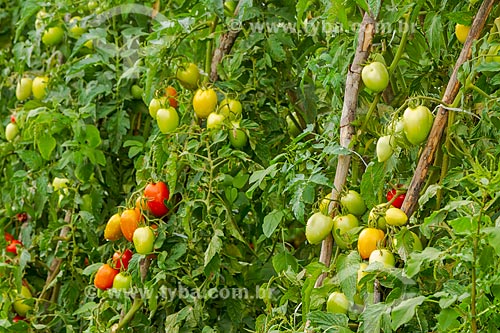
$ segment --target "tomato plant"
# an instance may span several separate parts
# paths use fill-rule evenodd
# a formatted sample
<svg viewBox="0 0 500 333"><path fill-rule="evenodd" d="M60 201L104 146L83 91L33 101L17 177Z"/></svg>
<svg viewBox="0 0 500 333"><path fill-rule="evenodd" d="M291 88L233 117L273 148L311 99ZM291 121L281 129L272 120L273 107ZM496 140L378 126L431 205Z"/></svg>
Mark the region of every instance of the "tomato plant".
<svg viewBox="0 0 500 333"><path fill-rule="evenodd" d="M409 107L404 111L403 118L403 124L405 136L410 143L416 146L426 140L429 133L432 127L433 121L433 115L427 107L421 105L414 108Z"/></svg>
<svg viewBox="0 0 500 333"><path fill-rule="evenodd" d="M193 100L193 108L195 113L197 117L202 118L207 118L209 114L216 110L217 102L217 96L216 92L211 88L205 89L199 88L195 93Z"/></svg>
<svg viewBox="0 0 500 333"><path fill-rule="evenodd" d="M347 209L348 212L354 215L360 216L363 215L366 210L366 206L364 201L360 194L357 192L353 190L349 190L348 192L341 196L340 201L343 207Z"/></svg>
<svg viewBox="0 0 500 333"><path fill-rule="evenodd" d="M94 283L95 287L99 289L104 290L111 288L113 285L113 281L115 277L115 276L119 274L119 270L113 268L108 264L103 264L97 271L94 278Z"/></svg>
<svg viewBox="0 0 500 333"><path fill-rule="evenodd" d="M366 87L376 93L381 92L386 89L389 83L389 74L385 65L381 62L375 61L363 67L361 74L362 80Z"/></svg>
<svg viewBox="0 0 500 333"><path fill-rule="evenodd" d="M386 198L388 202L391 202L391 205L397 208L401 208L402 205L406 196L405 192L398 195L398 190L396 189L392 189L388 191L386 195Z"/></svg>
<svg viewBox="0 0 500 333"><path fill-rule="evenodd" d="M150 183L145 187L143 195L147 203L150 212L156 217L162 217L167 214L169 210L165 202L169 200L170 193L167 184L161 181L155 183Z"/></svg>
<svg viewBox="0 0 500 333"><path fill-rule="evenodd" d="M328 234L332 232L332 230L334 223L332 218L319 212L312 215L308 220L306 225L305 234L308 241L312 244L317 244L321 242Z"/></svg>
<svg viewBox="0 0 500 333"><path fill-rule="evenodd" d="M129 262L131 259L133 255L133 253L130 249L126 249L123 253L119 251L115 252L112 257L113 264L115 269L120 269L127 270L128 268Z"/></svg>
<svg viewBox="0 0 500 333"><path fill-rule="evenodd" d="M132 241L133 234L138 227L141 220L141 215L134 209L126 209L121 213L120 218L120 228L123 235L128 241Z"/></svg>
<svg viewBox="0 0 500 333"><path fill-rule="evenodd" d="M368 259L373 251L382 245L385 237L385 233L379 229L369 227L364 229L360 233L358 237L358 241L357 245L360 256L364 259Z"/></svg>
<svg viewBox="0 0 500 333"><path fill-rule="evenodd" d="M135 230L133 236L133 242L137 253L142 254L147 254L151 253L154 249L154 245L155 237L152 229L148 226L144 227L140 227Z"/></svg>

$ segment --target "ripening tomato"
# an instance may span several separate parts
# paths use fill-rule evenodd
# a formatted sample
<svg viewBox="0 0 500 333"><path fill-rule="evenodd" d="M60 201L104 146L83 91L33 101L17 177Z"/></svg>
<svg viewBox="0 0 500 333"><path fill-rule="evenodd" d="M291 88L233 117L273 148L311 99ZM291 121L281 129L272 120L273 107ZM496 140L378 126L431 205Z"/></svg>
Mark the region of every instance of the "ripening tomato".
<svg viewBox="0 0 500 333"><path fill-rule="evenodd" d="M15 255L17 255L18 251L17 248L18 246L22 247L23 245L21 241L14 239L7 245L6 250L6 251Z"/></svg>
<svg viewBox="0 0 500 333"><path fill-rule="evenodd" d="M133 253L130 249L126 249L123 253L119 251L117 251L113 254L112 259L114 266L115 269L120 269L123 267L124 271L128 269L129 262L131 259L133 255Z"/></svg>
<svg viewBox="0 0 500 333"><path fill-rule="evenodd" d="M26 78L21 78L21 80L17 83L16 90L16 98L20 101L24 100L30 97L30 96L32 92L32 86L33 80L30 78L24 77Z"/></svg>
<svg viewBox="0 0 500 333"><path fill-rule="evenodd" d="M390 135L386 135L379 138L376 145L376 152L377 158L380 163L387 161L393 154L395 145L395 140L394 136Z"/></svg>
<svg viewBox="0 0 500 333"><path fill-rule="evenodd" d="M128 241L132 241L132 239L134 232L138 227L139 223L141 219L141 215L137 213L138 212L134 209L127 209L122 212L122 213L120 217L120 227L123 235Z"/></svg>
<svg viewBox="0 0 500 333"><path fill-rule="evenodd" d="M94 279L94 283L95 287L104 290L111 288L113 285L113 281L115 277L119 272L119 270L113 268L108 264L103 264L98 270L96 274Z"/></svg>
<svg viewBox="0 0 500 333"><path fill-rule="evenodd" d="M219 110L218 112L225 117L230 119L231 120L236 120L240 118L241 116L242 111L242 107L241 102L238 101L238 100L226 98L221 101L220 105Z"/></svg>
<svg viewBox="0 0 500 333"><path fill-rule="evenodd" d="M175 88L171 86L169 86L165 88L165 96L168 100L170 106L174 108L177 108L178 106L178 102L176 98L177 94L177 92Z"/></svg>
<svg viewBox="0 0 500 333"><path fill-rule="evenodd" d="M176 110L172 106L167 108L161 108L157 111L156 116L157 123L160 130L163 134L166 134L174 131L178 127L179 123L179 117Z"/></svg>
<svg viewBox="0 0 500 333"><path fill-rule="evenodd" d="M48 46L53 46L58 44L62 42L64 35L64 31L61 27L57 26L56 26L48 28L43 34L42 37L42 43Z"/></svg>
<svg viewBox="0 0 500 333"><path fill-rule="evenodd" d="M7 140L7 141L11 142L12 141L16 138L19 133L19 129L17 124L11 122L6 125L5 132L5 136Z"/></svg>
<svg viewBox="0 0 500 333"><path fill-rule="evenodd" d="M119 239L122 237L121 224L121 218L120 214L116 213L116 214L112 215L108 221L105 228L104 233L104 238L107 240L114 241Z"/></svg>
<svg viewBox="0 0 500 333"><path fill-rule="evenodd" d="M225 118L222 114L219 114L215 112L211 112L207 118L207 129L217 129L221 128L224 122Z"/></svg>
<svg viewBox="0 0 500 333"><path fill-rule="evenodd" d="M193 108L195 113L198 118L207 118L209 114L216 110L217 102L217 95L214 89L209 88L207 89L198 89L195 94L193 98Z"/></svg>
<svg viewBox="0 0 500 333"><path fill-rule="evenodd" d="M47 76L43 76L41 77L35 77L35 78L32 83L32 92L34 97L39 100L44 98L47 92L47 86L49 82L49 78Z"/></svg>
<svg viewBox="0 0 500 333"><path fill-rule="evenodd" d="M148 254L152 252L154 248L154 244L155 238L153 230L148 226L144 226L146 227L141 227L136 229L133 236L133 242L137 253L142 254Z"/></svg>
<svg viewBox="0 0 500 333"><path fill-rule="evenodd" d="M455 29L455 34L457 38L457 39L460 43L464 44L468 35L470 30L470 26L465 25L461 24L456 24Z"/></svg>
<svg viewBox="0 0 500 333"><path fill-rule="evenodd" d="M405 212L398 208L394 207L389 207L391 208L388 208L385 214L385 219L387 224L393 226L401 226L406 224L408 220L408 217Z"/></svg>
<svg viewBox="0 0 500 333"><path fill-rule="evenodd" d="M121 272L115 276L112 287L115 289L122 290L126 290L131 288L132 284L132 276L129 274L125 272Z"/></svg>
<svg viewBox="0 0 500 333"><path fill-rule="evenodd" d="M362 259L367 259L371 256L369 255L380 246L384 240L385 234L382 230L374 228L369 227L362 230L358 237L358 251Z"/></svg>
<svg viewBox="0 0 500 333"><path fill-rule="evenodd" d="M400 194L392 201L392 206L393 206L397 208L401 208L405 198L406 194L404 193ZM397 193L397 190L395 189L392 189L386 193L386 198L389 203Z"/></svg>
<svg viewBox="0 0 500 333"><path fill-rule="evenodd" d="M340 201L343 207L347 209L349 213L359 216L363 215L366 210L366 206L363 199L359 193L353 190L350 190L340 198Z"/></svg>
<svg viewBox="0 0 500 333"><path fill-rule="evenodd" d="M80 25L81 17L77 16L73 16L69 21L69 35L73 38L78 38L82 36L86 31L86 29Z"/></svg>
<svg viewBox="0 0 500 333"><path fill-rule="evenodd" d="M353 229L358 227L359 223L357 217L351 214L348 214L343 216L337 215L333 220L333 229L332 231L335 242L341 249L347 249L353 242L352 236L349 232Z"/></svg>
<svg viewBox="0 0 500 333"><path fill-rule="evenodd" d="M387 69L385 65L381 62L375 61L368 65L363 68L361 74L362 80L366 87L376 93L381 92L387 88L389 81L389 74Z"/></svg>
<svg viewBox="0 0 500 333"><path fill-rule="evenodd" d="M199 69L197 65L193 63L190 63L185 65L178 68L177 70L176 77L185 88L192 90L198 88L198 83L200 78L200 74Z"/></svg>
<svg viewBox="0 0 500 333"><path fill-rule="evenodd" d="M395 267L395 260L394 256L391 252L386 249L377 249L372 252L369 257L369 263L379 262L379 263L383 264L383 266L387 268L391 268Z"/></svg>
<svg viewBox="0 0 500 333"><path fill-rule="evenodd" d="M409 107L404 111L403 118L403 126L406 139L413 145L417 145L421 143L426 140L429 134L433 124L433 115L427 107L421 105L414 108Z"/></svg>
<svg viewBox="0 0 500 333"><path fill-rule="evenodd" d="M307 222L305 232L306 237L310 244L317 244L319 243L328 236L328 234L332 232L333 224L333 219L329 216L323 214L319 212L317 212L310 217Z"/></svg>
<svg viewBox="0 0 500 333"><path fill-rule="evenodd" d="M150 102L148 108L149 113L153 119L156 119L157 115L157 112L159 109L167 107L168 102L166 97L162 97L160 98L153 98Z"/></svg>
<svg viewBox="0 0 500 333"><path fill-rule="evenodd" d="M27 319L23 316L17 315L13 317L12 321L15 323L19 322L20 321L24 321Z"/></svg>
<svg viewBox="0 0 500 333"><path fill-rule="evenodd" d="M334 292L329 295L327 302L327 312L332 313L338 313L347 314L349 307L349 301L344 293L340 292Z"/></svg>
<svg viewBox="0 0 500 333"><path fill-rule="evenodd" d="M143 196L147 201L147 205L151 213L156 217L160 218L167 214L169 210L164 202L169 200L169 190L167 184L161 181L155 183L149 183L145 188Z"/></svg>

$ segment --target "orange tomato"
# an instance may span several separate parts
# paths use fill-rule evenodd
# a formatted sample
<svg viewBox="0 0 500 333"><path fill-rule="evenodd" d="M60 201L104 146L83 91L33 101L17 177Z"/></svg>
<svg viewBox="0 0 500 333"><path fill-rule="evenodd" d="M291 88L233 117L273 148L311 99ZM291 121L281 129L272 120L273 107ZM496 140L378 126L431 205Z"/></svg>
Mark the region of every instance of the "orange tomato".
<svg viewBox="0 0 500 333"><path fill-rule="evenodd" d="M384 239L385 235L383 231L379 229L373 228L364 228L360 233L358 237L358 251L362 259L368 259L371 253L379 247L382 243Z"/></svg>
<svg viewBox="0 0 500 333"><path fill-rule="evenodd" d="M123 211L120 217L120 227L123 235L128 241L132 241L133 236L134 232L138 227L141 219L141 215L134 209L127 209Z"/></svg>

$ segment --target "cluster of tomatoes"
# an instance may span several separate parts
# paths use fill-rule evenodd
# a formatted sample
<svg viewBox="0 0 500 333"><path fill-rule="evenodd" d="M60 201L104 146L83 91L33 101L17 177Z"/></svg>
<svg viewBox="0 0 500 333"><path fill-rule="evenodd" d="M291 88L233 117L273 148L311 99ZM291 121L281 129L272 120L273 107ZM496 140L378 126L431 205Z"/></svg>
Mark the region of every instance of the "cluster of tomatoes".
<svg viewBox="0 0 500 333"><path fill-rule="evenodd" d="M219 104L216 91L212 88L208 88L200 87L200 71L197 65L193 63L189 63L179 67L176 73L176 77L183 87L194 92L192 103L193 109L197 118L201 120L206 120L206 128L210 130L215 129L228 128L229 139L232 146L236 148L243 148L247 143L248 139L246 133L240 127L240 123L242 112L242 103L236 99L224 98ZM162 92L157 91L155 98L151 100L148 107L150 116L156 121L161 132L165 134L173 132L179 126L180 120L177 109L178 105L176 88L169 86ZM140 98L142 94L142 89L138 86L133 85L131 90L133 97Z"/></svg>
<svg viewBox="0 0 500 333"><path fill-rule="evenodd" d="M358 271L358 283L365 274L364 270L372 263L378 263L387 268L395 267L396 259L393 252L400 252L404 246L398 243L392 235L399 231L402 226L406 225L409 217L400 209L405 198L405 192L399 187L387 192L386 197L387 201L374 207L368 212L368 224L361 224L360 219L368 211L363 198L357 191L349 190L341 194L340 198L341 210L345 214L339 214L332 219L328 213L331 198L330 194L321 201L319 208L320 211L315 213L308 219L305 232L308 242L312 244L318 244L331 233L336 244L340 250L351 250L356 248L362 261ZM347 313L350 303L343 292L336 291L331 293L327 302L327 311L338 313ZM408 247L415 251L422 251L422 244L418 236L410 230L405 230L411 235ZM392 241L387 240L392 237ZM390 235L386 234L390 231Z"/></svg>
<svg viewBox="0 0 500 333"><path fill-rule="evenodd" d="M433 115L427 107L422 105L410 106L406 108L401 117L392 120L387 129L387 133L379 138L377 142L376 149L377 158L379 162L385 162L392 156L398 146L403 147L410 145L418 145L426 140L430 132L433 122ZM386 89L389 83L389 74L382 56L378 54L377 60L363 67L361 77L364 85L371 91L375 93L380 93Z"/></svg>
<svg viewBox="0 0 500 333"><path fill-rule="evenodd" d="M54 47L62 43L66 34L75 39L79 38L88 30L80 24L82 19L78 16L74 16L64 23L58 21L52 22L47 22L49 16L46 11L42 9L36 14L35 26L38 30L42 31L41 36L42 43L47 47ZM28 99L32 96L37 100L43 100L47 94L47 90L49 83L49 78L47 75L38 73L38 75L25 75L18 80L15 93L16 97L19 101L24 101ZM6 125L5 132L5 136L8 141L12 141L19 135L19 128L13 115L10 123ZM83 43L83 48L87 50L93 50L93 44L92 39Z"/></svg>
<svg viewBox="0 0 500 333"><path fill-rule="evenodd" d="M15 322L22 321L20 320L26 321L26 313L33 307L30 305L25 303L25 300L28 300L32 298L32 294L25 281L23 283L20 293L17 293L16 298L12 305L14 310L16 314L11 321ZM18 253L18 249L23 246L22 242L14 237L13 235L8 232L4 232L4 238L7 244L6 247L6 252L15 257ZM18 216L18 220L22 220L26 213L19 213Z"/></svg>
<svg viewBox="0 0 500 333"><path fill-rule="evenodd" d="M156 183L149 183L145 188L142 196L138 197L135 203L135 207L124 209L121 213L117 213L110 217L105 227L104 234L105 239L111 241L117 241L123 238L128 242L132 242L136 253L143 255L151 255L154 249L155 235L154 229L158 226L154 224L146 225L145 222L149 213L155 218L159 219L168 214L169 210L166 203L169 199L169 190L166 183L160 181ZM121 289L127 289L131 287L132 283L132 278L128 271L129 262L133 256L133 252L128 248L123 251L118 251L114 253L111 263L105 263L98 270L94 278L94 286L102 290L106 290L110 288Z"/></svg>

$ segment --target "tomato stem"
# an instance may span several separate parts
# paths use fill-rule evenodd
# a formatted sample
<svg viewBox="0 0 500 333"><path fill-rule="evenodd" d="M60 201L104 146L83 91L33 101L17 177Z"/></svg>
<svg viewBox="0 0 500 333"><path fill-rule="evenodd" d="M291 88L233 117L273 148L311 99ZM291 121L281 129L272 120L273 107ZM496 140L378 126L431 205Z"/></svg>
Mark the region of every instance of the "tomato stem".
<svg viewBox="0 0 500 333"><path fill-rule="evenodd" d="M113 332L120 332L132 319L137 311L141 308L143 304L143 301L140 297L136 297L130 309L122 319L121 319L116 328Z"/></svg>

